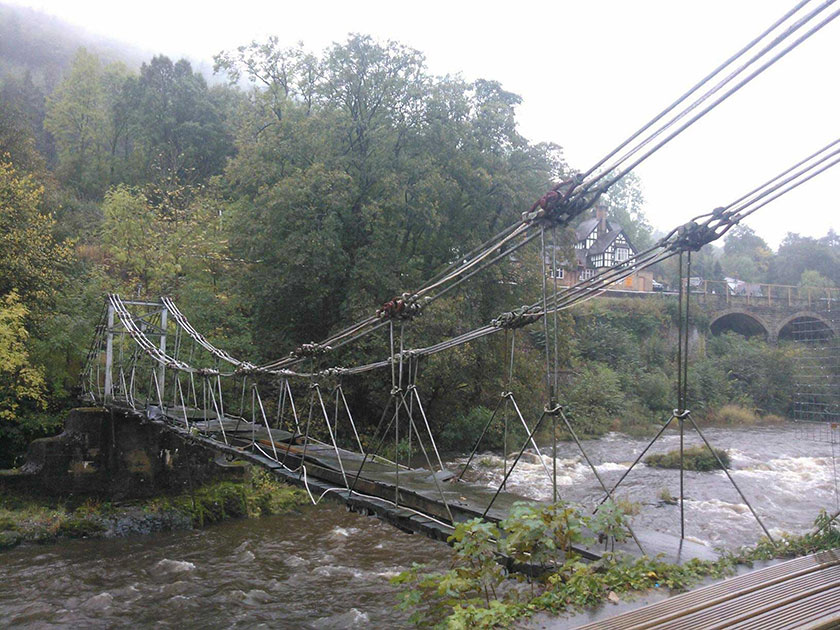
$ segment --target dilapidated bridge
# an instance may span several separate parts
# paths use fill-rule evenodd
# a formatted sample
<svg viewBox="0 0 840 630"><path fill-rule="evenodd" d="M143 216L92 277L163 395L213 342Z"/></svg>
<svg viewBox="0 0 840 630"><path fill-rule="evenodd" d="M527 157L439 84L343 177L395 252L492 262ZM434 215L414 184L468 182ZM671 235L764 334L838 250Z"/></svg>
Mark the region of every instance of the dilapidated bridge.
<svg viewBox="0 0 840 630"><path fill-rule="evenodd" d="M567 176L504 229L470 251L452 251L452 261L421 286L399 294L327 338L303 344L272 361L260 363L234 357L201 334L171 298L136 301L109 294L82 373L82 387L86 401L163 427L233 458L248 460L306 488L314 502L332 495L356 509L373 512L406 529L444 538L460 521L476 517L499 521L520 498L506 490L506 482L528 449L537 456L552 487L552 500L559 500L557 477L557 434L568 432L604 493L595 511L615 494L650 448L669 427L679 431L681 455L685 431L694 431L714 453L687 406L690 314L699 297L690 284L692 253L721 237L746 217L840 162L840 139L834 140L726 205L710 210L673 229L648 249L566 289L558 288L557 234L586 212L621 178L839 15L827 12L830 2L803 10L805 2L798 5L587 170ZM677 387L673 413L614 485L606 485L566 416L558 384L559 312L601 294L629 275L673 257L678 258L680 274L678 358L674 376ZM519 329L540 326L545 373L545 392L501 391L494 411L465 465L458 472L445 469L417 381L421 360L500 333L506 336L505 357L511 357ZM525 247L534 248L542 290L532 303L501 313L480 327L411 347L413 319L421 313L433 318L435 302ZM493 488L462 481L489 426L496 421L520 428L522 442L505 448L501 483ZM633 553L664 554L673 561L711 555L708 548L685 539L683 470L680 466L680 535L632 530L623 550ZM388 394L377 422L364 422L375 430L362 432L344 390L349 382L364 375ZM757 511L722 464L718 463L755 519L757 531L772 538ZM349 361L342 348L357 347L362 338L377 356ZM535 395L543 410L530 419L521 412L520 400ZM778 335L785 325L766 324L768 336ZM597 558L597 549L577 548L584 557ZM403 440L408 442L409 454L399 452ZM549 439L536 442L542 428ZM515 362L506 360L511 378Z"/></svg>

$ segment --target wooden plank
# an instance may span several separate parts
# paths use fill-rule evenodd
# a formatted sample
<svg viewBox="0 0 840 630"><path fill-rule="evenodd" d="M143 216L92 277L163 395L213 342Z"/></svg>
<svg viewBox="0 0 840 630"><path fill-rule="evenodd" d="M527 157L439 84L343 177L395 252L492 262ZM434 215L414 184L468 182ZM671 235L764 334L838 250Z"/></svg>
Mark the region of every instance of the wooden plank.
<svg viewBox="0 0 840 630"><path fill-rule="evenodd" d="M225 417L220 424L218 419L190 422L191 426L216 437L200 439L255 462L303 485L301 474L289 473L282 465L271 458L249 450L253 437L267 454L276 449L278 459L291 469L297 469L304 460L307 470L306 481L319 495L331 487L333 495L346 494L345 481L356 490L353 497L344 497L345 502L356 505L360 510L369 509L403 529L426 533L436 538L445 538L450 530L434 521L450 522L450 514L456 523L478 517L497 522L506 518L516 502L539 503L507 491L496 494L495 488L454 480L454 475L449 471L434 472L424 469L396 468L395 464L372 459L355 452L321 443L299 444L300 436L278 429L270 429L235 418ZM649 556L661 555L665 561L680 563L693 558L712 560L718 556L709 547L660 532L637 530L636 535ZM597 545L585 546L574 546L575 552L588 559L599 559L606 550ZM181 433L186 433L178 414L181 410L172 409L166 414L174 424L163 423ZM631 539L615 545L615 550L637 555L641 552ZM219 444L222 426L231 445ZM399 507L392 506L399 493ZM495 494L492 509L486 509ZM377 505L377 501L384 503L388 508ZM401 507L413 511L402 513ZM357 482L356 477L361 468L362 472Z"/></svg>
<svg viewBox="0 0 840 630"><path fill-rule="evenodd" d="M814 628L829 628L840 622L840 550L831 550L792 560L719 582L621 615L579 626L578 630L710 630L716 628L739 628L743 630L784 630L807 627Z"/></svg>

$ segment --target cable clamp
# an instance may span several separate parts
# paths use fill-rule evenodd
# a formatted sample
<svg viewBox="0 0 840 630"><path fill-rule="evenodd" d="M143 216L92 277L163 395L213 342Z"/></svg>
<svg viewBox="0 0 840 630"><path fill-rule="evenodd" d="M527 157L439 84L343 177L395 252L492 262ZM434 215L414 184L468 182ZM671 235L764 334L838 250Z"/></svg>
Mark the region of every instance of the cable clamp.
<svg viewBox="0 0 840 630"><path fill-rule="evenodd" d="M289 354L290 358L298 358L311 357L324 354L332 350L332 347L328 345L324 345L314 342L310 343L304 343Z"/></svg>
<svg viewBox="0 0 840 630"><path fill-rule="evenodd" d="M544 406L544 413L547 415L559 415L563 410L563 406L553 401Z"/></svg>
<svg viewBox="0 0 840 630"><path fill-rule="evenodd" d="M509 312L503 313L491 321L491 325L499 329L518 329L542 319L543 313L531 311L532 307L526 306L521 307Z"/></svg>
<svg viewBox="0 0 840 630"><path fill-rule="evenodd" d="M691 412L687 409L680 411L678 409L674 409L672 413L673 413L673 417L679 420L682 420L689 416Z"/></svg>
<svg viewBox="0 0 840 630"><path fill-rule="evenodd" d="M408 321L420 314L423 308L430 298L426 297L422 302L418 301L419 297L418 295L405 292L389 301L384 303L376 312L376 316L382 320L397 320Z"/></svg>

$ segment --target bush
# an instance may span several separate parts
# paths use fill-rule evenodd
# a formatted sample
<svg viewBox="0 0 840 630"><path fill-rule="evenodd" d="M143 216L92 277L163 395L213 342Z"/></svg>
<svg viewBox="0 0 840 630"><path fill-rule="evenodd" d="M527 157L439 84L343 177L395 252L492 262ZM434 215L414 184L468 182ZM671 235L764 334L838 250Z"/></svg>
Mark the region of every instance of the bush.
<svg viewBox="0 0 840 630"><path fill-rule="evenodd" d="M661 369L638 375L635 384L635 390L638 397L657 417L669 415L674 406L675 397L674 388L674 379L668 376Z"/></svg>
<svg viewBox="0 0 840 630"><path fill-rule="evenodd" d="M729 404L721 407L717 410L709 413L707 417L711 423L730 426L752 426L758 421L758 417L753 410L737 405Z"/></svg>
<svg viewBox="0 0 840 630"><path fill-rule="evenodd" d="M703 472L722 469L718 461L718 457L725 468L729 468L731 463L727 451L720 449L715 449L713 453L717 454L717 459L712 452L704 445L683 449L683 469ZM662 454L654 454L645 458L644 463L652 467L676 469L680 467L680 453L678 449Z"/></svg>
<svg viewBox="0 0 840 630"><path fill-rule="evenodd" d="M775 414L766 414L760 418L762 423L773 424L777 424L786 422L786 418Z"/></svg>
<svg viewBox="0 0 840 630"><path fill-rule="evenodd" d="M439 447L449 450L472 450L492 415L493 411L481 405L473 408L465 415L459 415L453 420L445 425L440 435ZM505 439L504 420L504 402L483 437L480 448L486 450L503 448ZM508 409L508 449L518 448L526 436L523 427L513 411Z"/></svg>
<svg viewBox="0 0 840 630"><path fill-rule="evenodd" d="M603 433L611 428L615 419L623 416L626 404L625 397L621 389L618 375L611 368L596 363L582 371L575 379L567 393L566 399L570 417L576 430L585 435L595 435Z"/></svg>

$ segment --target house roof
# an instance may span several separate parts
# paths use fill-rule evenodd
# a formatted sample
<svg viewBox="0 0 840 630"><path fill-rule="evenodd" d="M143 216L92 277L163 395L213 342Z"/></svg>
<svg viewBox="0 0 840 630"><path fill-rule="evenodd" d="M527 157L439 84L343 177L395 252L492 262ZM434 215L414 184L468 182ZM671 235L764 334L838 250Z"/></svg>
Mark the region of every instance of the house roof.
<svg viewBox="0 0 840 630"><path fill-rule="evenodd" d="M603 253L609 246L622 232L621 226L607 226L614 228L605 234L600 235L594 244L588 250L588 254L592 255L595 254Z"/></svg>
<svg viewBox="0 0 840 630"><path fill-rule="evenodd" d="M592 231L598 223L598 218L592 218L582 222L575 228L576 238L577 241L581 241L585 239Z"/></svg>

